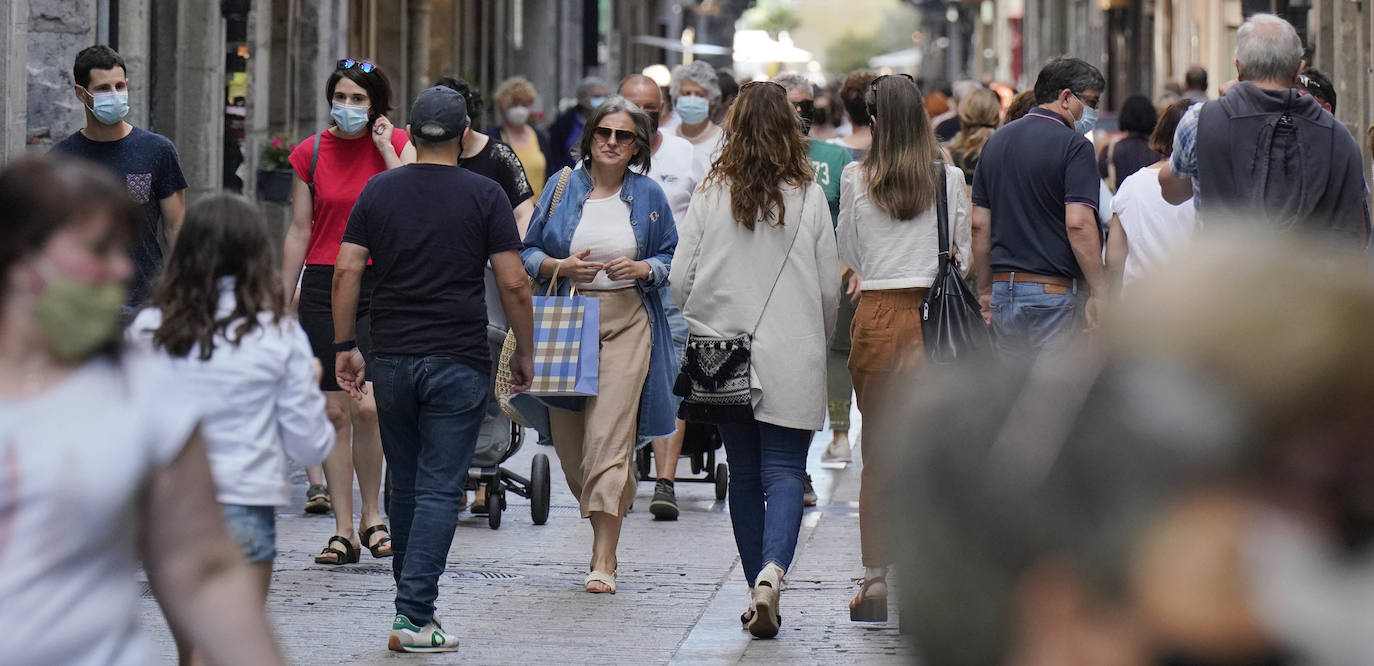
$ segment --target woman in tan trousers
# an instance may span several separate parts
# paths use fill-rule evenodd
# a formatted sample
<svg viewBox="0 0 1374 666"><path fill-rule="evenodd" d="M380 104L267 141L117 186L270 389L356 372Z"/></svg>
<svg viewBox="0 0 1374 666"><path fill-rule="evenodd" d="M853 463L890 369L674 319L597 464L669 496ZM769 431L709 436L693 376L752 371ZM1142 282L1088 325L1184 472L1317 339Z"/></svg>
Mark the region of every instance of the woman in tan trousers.
<svg viewBox="0 0 1374 666"><path fill-rule="evenodd" d="M649 116L622 97L611 97L591 114L579 143L583 169L552 175L535 210L522 255L527 272L538 279L576 283L579 294L599 300L599 375L596 396L577 399L544 398L549 408L549 431L571 491L578 499L582 517L590 520L594 534L590 570L583 583L588 593L616 592L617 547L622 523L635 494L633 456L636 446L674 433L676 404L670 392L678 366L660 293L667 280L677 235L670 207L658 183L635 171L649 172L651 131Z"/></svg>
<svg viewBox="0 0 1374 666"><path fill-rule="evenodd" d="M840 260L860 276L860 300L851 327L851 351L848 364L864 424L860 501L860 526L864 581L860 592L850 603L851 621L886 621L887 615L886 570L892 559L887 549L884 476L894 463L894 441L885 441L894 415L885 410L886 400L905 391L898 380L908 378L924 361L920 307L938 271L937 204L943 168L953 248L966 267L970 242L970 207L961 169L939 163L941 152L921 102L921 91L911 79L899 75L877 78L867 92L867 109L873 120L873 146L863 161L847 165L841 177L841 205L837 231Z"/></svg>

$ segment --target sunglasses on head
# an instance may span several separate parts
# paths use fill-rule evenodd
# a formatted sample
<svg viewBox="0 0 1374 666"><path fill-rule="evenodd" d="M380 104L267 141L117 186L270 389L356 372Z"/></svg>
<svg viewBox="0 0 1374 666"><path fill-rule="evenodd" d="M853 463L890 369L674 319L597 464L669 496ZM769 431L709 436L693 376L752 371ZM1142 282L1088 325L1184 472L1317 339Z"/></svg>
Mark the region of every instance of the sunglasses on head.
<svg viewBox="0 0 1374 666"><path fill-rule="evenodd" d="M1302 87L1310 92L1325 92L1326 88L1323 84L1305 74L1299 74L1297 78L1299 83Z"/></svg>
<svg viewBox="0 0 1374 666"><path fill-rule="evenodd" d="M909 74L903 72L898 74L887 74L876 77L869 85L869 91L875 95L879 82L892 77L897 76L905 78L914 83L915 79ZM876 106L868 106L867 111L870 116L877 118Z"/></svg>
<svg viewBox="0 0 1374 666"><path fill-rule="evenodd" d="M771 86L786 94L786 89L780 84L770 81L754 81L740 86L740 93L752 87L763 85Z"/></svg>
<svg viewBox="0 0 1374 666"><path fill-rule="evenodd" d="M351 69L356 66L364 73L371 73L376 69L376 65L368 61L356 61L352 59L345 58L338 61L337 65L338 69L343 70Z"/></svg>
<svg viewBox="0 0 1374 666"><path fill-rule="evenodd" d="M597 126L594 131L594 136L604 142L614 142L618 144L625 144L631 142L636 136L634 131L630 130L625 130L601 126Z"/></svg>

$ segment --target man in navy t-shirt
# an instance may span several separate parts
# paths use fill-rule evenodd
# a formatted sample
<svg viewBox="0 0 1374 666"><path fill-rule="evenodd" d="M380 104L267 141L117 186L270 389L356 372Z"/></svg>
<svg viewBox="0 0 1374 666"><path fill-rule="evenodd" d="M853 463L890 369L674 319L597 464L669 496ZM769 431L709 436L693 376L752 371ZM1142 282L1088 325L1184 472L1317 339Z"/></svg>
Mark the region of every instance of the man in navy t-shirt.
<svg viewBox="0 0 1374 666"><path fill-rule="evenodd" d="M1098 69L1077 58L1057 58L1042 68L1034 88L1037 105L1026 116L995 132L984 147L973 182L972 247L984 317L993 326L1000 352L1011 357L1026 357L1070 344L1079 330L1096 327L1102 300L1106 292L1106 273L1101 256L1101 241L1096 213L1100 188L1093 145L1082 135L1092 130L1105 81Z"/></svg>
<svg viewBox="0 0 1374 666"><path fill-rule="evenodd" d="M518 253L522 246L508 196L496 182L456 166L469 117L461 94L439 85L421 93L412 108L408 130L417 150L417 162L373 176L361 192L349 218L335 266L332 303L335 324L336 374L339 385L361 399L365 378L375 387L383 449L391 474L391 515L397 607L388 644L391 650L411 652L453 651L459 645L434 616L438 587L457 523L463 488L491 388L484 273L489 260L518 346L510 362L512 388L527 389L533 374L533 318L529 283ZM372 356L365 362L354 341L355 315L363 273L370 256L375 280L371 301Z"/></svg>
<svg viewBox="0 0 1374 666"><path fill-rule="evenodd" d="M128 309L132 310L146 302L151 293L151 285L161 268L165 250L170 248L184 216L186 182L174 144L165 137L133 126L124 120L129 110L127 69L121 57L107 46L99 45L84 49L77 55L73 70L76 97L86 109L86 126L54 145L53 151L77 156L97 162L113 170L126 182L131 195L144 211L145 223L132 250L135 272L129 287Z"/></svg>

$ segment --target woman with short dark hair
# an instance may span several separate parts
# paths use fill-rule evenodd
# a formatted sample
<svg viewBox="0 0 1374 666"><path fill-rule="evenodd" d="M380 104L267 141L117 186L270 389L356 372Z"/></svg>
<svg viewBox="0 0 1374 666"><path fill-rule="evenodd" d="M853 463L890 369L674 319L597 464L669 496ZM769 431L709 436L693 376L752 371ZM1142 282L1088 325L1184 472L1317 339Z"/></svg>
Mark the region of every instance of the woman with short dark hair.
<svg viewBox="0 0 1374 666"><path fill-rule="evenodd" d="M6 549L0 572L0 652L6 662L30 664L140 664L156 662L156 649L139 628L140 563L169 623L188 636L210 663L283 664L269 629L259 583L226 532L200 428L202 407L184 397L183 378L164 358L120 349L120 315L134 269L128 251L144 219L123 183L103 168L80 162L33 156L17 159L0 172L0 276L0 468L0 546Z"/></svg>
<svg viewBox="0 0 1374 666"><path fill-rule="evenodd" d="M1150 135L1155 129L1157 118L1156 108L1147 96L1136 94L1126 99L1118 116L1118 127L1125 135L1100 152L1098 164L1100 175L1107 181L1113 192L1118 190L1127 177L1143 168L1156 163L1161 159L1161 154L1150 146Z"/></svg>
<svg viewBox="0 0 1374 666"><path fill-rule="evenodd" d="M633 500L636 486L633 458L636 447L674 433L676 403L671 392L679 361L661 296L678 239L669 201L656 181L641 174L649 172L652 132L649 116L622 96L611 96L592 112L579 141L578 156L584 168L557 172L546 184L526 236L522 257L527 273L544 285L536 288L541 293L555 276L561 280L555 287L562 294L573 283L580 294L599 300L599 376L596 396L587 398L542 398L550 409L540 429L551 436L570 489L593 530L592 559L583 587L590 593L616 593L617 549L622 522ZM560 189L561 200L552 201Z"/></svg>
<svg viewBox="0 0 1374 666"><path fill-rule="evenodd" d="M379 500L382 478L382 451L374 397L370 389L362 402L349 397L339 386L334 375L334 335L331 295L334 267L348 218L364 185L375 174L415 161L415 150L403 129L395 128L385 114L390 111L391 87L383 71L371 62L343 58L325 82L326 101L331 105L331 126L297 145L289 159L294 171L291 221L284 240L281 281L284 296L293 304L323 370L320 386L326 393L328 413L337 433L334 448L323 466L327 489L313 480L307 495L326 496L335 516L336 529L315 562L334 565L358 562L360 549L365 546L375 558L391 557L389 531L382 519ZM368 303L372 284L371 274L366 272L358 312L358 341L365 354L370 348ZM356 532L352 524L352 491L355 468L361 493L361 519Z"/></svg>
<svg viewBox="0 0 1374 666"><path fill-rule="evenodd" d="M669 280L693 335L714 338L748 337L749 405L737 407L731 419L716 419L708 402L684 403L684 407L716 421L730 460L729 499L731 521L752 601L740 620L755 637L775 637L782 617L778 609L782 580L794 556L801 523L807 452L813 435L823 426L827 411L827 359L840 296L839 260L825 192L816 184L801 121L782 86L768 81L743 85L727 119L727 140L714 171L697 193L682 225L682 242ZM705 370L688 367L689 376Z"/></svg>

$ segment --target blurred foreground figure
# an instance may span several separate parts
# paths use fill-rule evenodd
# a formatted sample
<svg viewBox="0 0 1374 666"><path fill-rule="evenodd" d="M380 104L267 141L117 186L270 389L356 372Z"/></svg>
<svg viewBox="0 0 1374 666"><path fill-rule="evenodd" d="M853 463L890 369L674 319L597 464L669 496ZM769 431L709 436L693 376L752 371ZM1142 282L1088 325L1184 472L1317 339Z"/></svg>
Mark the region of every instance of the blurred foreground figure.
<svg viewBox="0 0 1374 666"><path fill-rule="evenodd" d="M119 318L135 268L128 251L144 219L123 183L98 165L26 156L0 171L0 269L4 282L0 290L0 600L0 664L149 664L155 653L137 625L140 585L136 577L139 562L172 627L213 664L281 664L263 609L262 587L226 531L198 424L202 412L166 359L120 350Z"/></svg>
<svg viewBox="0 0 1374 666"><path fill-rule="evenodd" d="M1374 288L1358 261L1316 261L1320 248L1292 238L1258 239L1252 235L1203 239L1171 265L1141 282L1138 294L1108 321L1095 349L1041 358L1018 370L961 368L957 382L928 376L906 429L916 440L900 473L897 535L903 620L926 664L1374 664L1374 548L1374 508L1368 479L1374 476L1374 418L1367 406L1374 395L1374 354L1356 332L1374 327Z"/></svg>

